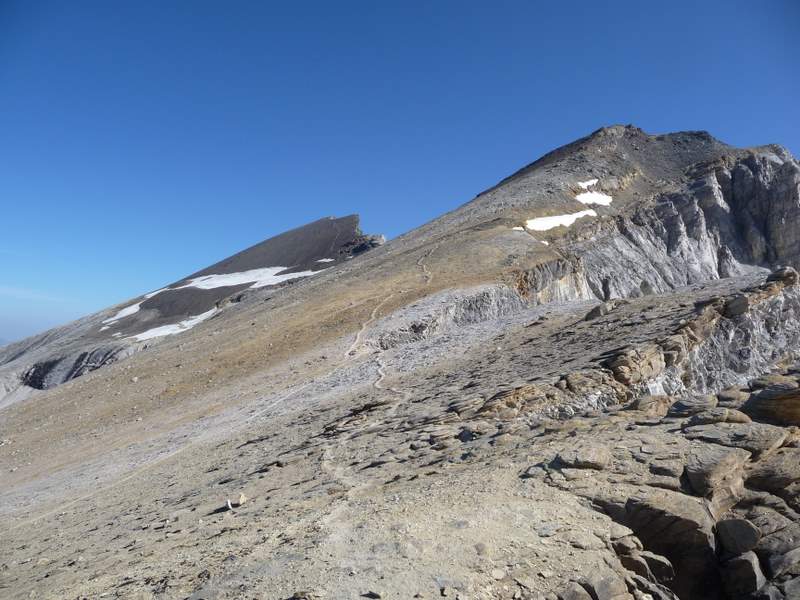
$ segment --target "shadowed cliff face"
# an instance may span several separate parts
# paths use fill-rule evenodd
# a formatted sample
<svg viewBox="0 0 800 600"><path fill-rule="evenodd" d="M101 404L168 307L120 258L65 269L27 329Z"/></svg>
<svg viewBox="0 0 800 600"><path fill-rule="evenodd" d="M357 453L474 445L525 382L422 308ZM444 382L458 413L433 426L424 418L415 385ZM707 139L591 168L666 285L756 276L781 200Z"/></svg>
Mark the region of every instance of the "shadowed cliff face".
<svg viewBox="0 0 800 600"><path fill-rule="evenodd" d="M800 479L799 462L800 295L795 267L800 263L800 165L780 146L734 149L699 131L651 136L632 126L604 129L548 154L462 206L386 244L359 233L355 219L322 220L279 236L141 298L0 351L1 385L20 381L41 391L1 407L0 469L7 473L0 509L8 524L0 545L1 590L10 597L114 594L149 597L389 598L438 597L521 600L723 600L800 598ZM169 333L152 339L143 334L166 327Z"/></svg>

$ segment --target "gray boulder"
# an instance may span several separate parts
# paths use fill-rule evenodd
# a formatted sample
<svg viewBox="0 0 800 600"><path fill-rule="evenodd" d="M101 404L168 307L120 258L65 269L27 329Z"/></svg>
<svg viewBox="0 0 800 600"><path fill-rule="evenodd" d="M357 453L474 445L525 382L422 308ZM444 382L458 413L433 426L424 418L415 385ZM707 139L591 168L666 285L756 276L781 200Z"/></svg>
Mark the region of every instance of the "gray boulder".
<svg viewBox="0 0 800 600"><path fill-rule="evenodd" d="M736 598L754 593L764 586L766 579L763 574L757 556L751 551L724 562L721 566L721 575L724 588L729 597Z"/></svg>
<svg viewBox="0 0 800 600"><path fill-rule="evenodd" d="M754 525L745 519L732 518L719 521L716 526L717 535L723 549L728 553L732 555L742 554L753 550L756 546L761 537L761 531Z"/></svg>

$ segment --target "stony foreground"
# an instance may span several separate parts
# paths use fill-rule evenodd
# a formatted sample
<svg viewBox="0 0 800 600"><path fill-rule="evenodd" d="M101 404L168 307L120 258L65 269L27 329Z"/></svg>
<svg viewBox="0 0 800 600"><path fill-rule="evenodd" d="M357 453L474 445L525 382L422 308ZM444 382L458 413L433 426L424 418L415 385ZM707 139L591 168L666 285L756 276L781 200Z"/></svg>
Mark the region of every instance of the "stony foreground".
<svg viewBox="0 0 800 600"><path fill-rule="evenodd" d="M197 442L101 490L33 519L20 518L4 536L2 582L10 596L43 597L84 597L301 598L411 597L583 599L745 597L793 598L800 580L799 460L800 368L790 361L764 376L714 394L670 396L642 393L644 383L665 389L709 374L672 366L716 346L721 331L726 339L764 326L760 320L783 316L781 335L800 335L800 300L793 271L784 271L767 282L733 292L725 282L686 295L678 294L655 306L646 298L616 306L516 320L459 359L449 356L444 339L416 351L430 354L429 378L442 377L441 360L462 374L520 372L514 357L530 359L531 343L569 359L552 341L571 336L580 355L580 338L592 331L623 331L652 315L652 339L602 353L579 369L484 395L470 392L487 384L461 375L456 385L437 382L438 397L420 396L425 369L387 377L380 362L392 360L391 351L377 352L353 376L375 378L363 386L348 381L349 410L333 398L304 400L300 389L290 411L259 414L228 440ZM597 407L564 419L563 406L579 406L581 398ZM504 344L503 365L486 366L497 361L485 349ZM731 377L730 365L720 361L718 378ZM562 419L547 418L547 406L560 407Z"/></svg>

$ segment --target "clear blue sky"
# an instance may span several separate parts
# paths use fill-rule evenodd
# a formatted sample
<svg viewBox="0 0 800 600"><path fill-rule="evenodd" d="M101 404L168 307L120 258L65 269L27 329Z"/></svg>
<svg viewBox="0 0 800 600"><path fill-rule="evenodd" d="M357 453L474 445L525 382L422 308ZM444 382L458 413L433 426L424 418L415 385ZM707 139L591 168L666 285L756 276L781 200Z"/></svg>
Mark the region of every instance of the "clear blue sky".
<svg viewBox="0 0 800 600"><path fill-rule="evenodd" d="M800 4L794 0L678 2L474 2L466 1L388 2L54 1L0 0L0 339L20 337L158 287L283 230L326 215L361 214L363 229L395 236L463 202L545 152L610 123L633 123L651 132L704 128L726 142L744 146L778 141L800 154L800 35Z"/></svg>

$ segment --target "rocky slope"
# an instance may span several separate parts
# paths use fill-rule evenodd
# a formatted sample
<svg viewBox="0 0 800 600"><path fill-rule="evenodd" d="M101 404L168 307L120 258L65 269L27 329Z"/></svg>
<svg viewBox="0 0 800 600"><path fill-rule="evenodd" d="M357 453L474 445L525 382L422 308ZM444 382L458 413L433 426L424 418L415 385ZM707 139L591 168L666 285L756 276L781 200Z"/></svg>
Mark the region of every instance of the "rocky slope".
<svg viewBox="0 0 800 600"><path fill-rule="evenodd" d="M545 156L463 206L385 245L285 286L250 288L228 309L139 353L1 409L0 466L3 470L0 590L7 597L256 598L541 598L570 600L800 598L800 550L797 459L800 371L800 288L797 277L800 164L778 146L738 150L697 132L652 136L632 127L610 127ZM185 281L241 272L218 265Z"/></svg>
<svg viewBox="0 0 800 600"><path fill-rule="evenodd" d="M0 349L0 406L29 395L31 391L49 389L101 367L121 360L153 344L161 338L188 330L204 320L215 317L232 303L238 303L247 290L284 285L334 266L383 243L382 237L361 234L356 215L346 217L322 219L269 239L174 283L113 308Z"/></svg>

